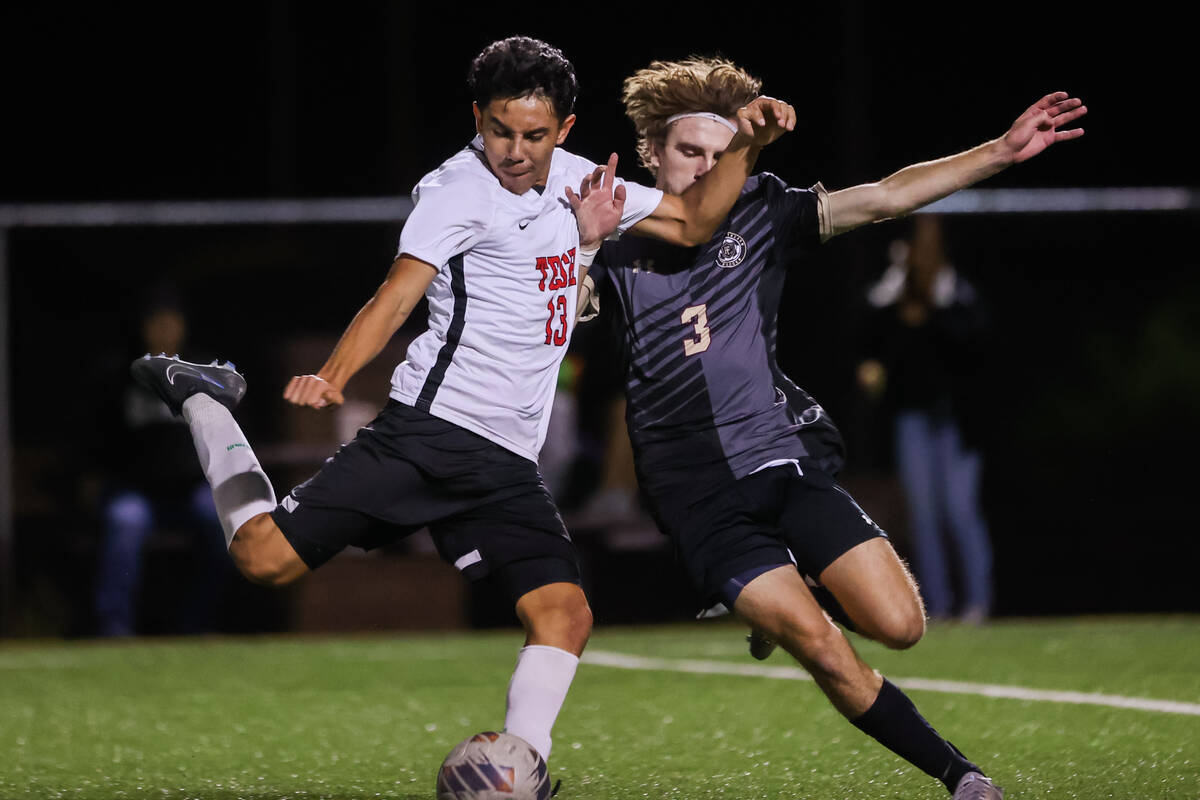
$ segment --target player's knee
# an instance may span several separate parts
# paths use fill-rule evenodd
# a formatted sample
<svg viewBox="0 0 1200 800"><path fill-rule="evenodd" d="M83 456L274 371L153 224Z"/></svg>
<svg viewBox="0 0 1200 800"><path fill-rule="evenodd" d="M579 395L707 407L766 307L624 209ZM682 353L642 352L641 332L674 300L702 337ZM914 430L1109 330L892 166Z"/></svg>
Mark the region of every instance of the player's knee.
<svg viewBox="0 0 1200 800"><path fill-rule="evenodd" d="M593 626L593 615L589 605L584 601L581 607L572 611L572 618L569 630L575 649L582 651L588 640Z"/></svg>
<svg viewBox="0 0 1200 800"><path fill-rule="evenodd" d="M261 514L244 523L237 531L230 545L229 554L242 575L254 583L266 586L282 586L295 580L304 571L296 568L294 552L289 547L281 547L282 535L268 514Z"/></svg>
<svg viewBox="0 0 1200 800"><path fill-rule="evenodd" d="M593 616L589 605L580 592L580 596L552 614L546 622L563 641L571 645L570 649L582 651L591 633L593 622Z"/></svg>
<svg viewBox="0 0 1200 800"><path fill-rule="evenodd" d="M544 644L577 653L581 653L589 638L593 622L592 612L582 591L559 593L554 602L529 607L522 616L531 643Z"/></svg>
<svg viewBox="0 0 1200 800"><path fill-rule="evenodd" d="M925 617L920 609L892 614L877 631L870 637L891 649L903 650L912 647L923 637L925 630Z"/></svg>
<svg viewBox="0 0 1200 800"><path fill-rule="evenodd" d="M246 579L257 584L267 586L280 586L289 582L285 565L281 559L274 558L262 549L247 545L238 545L236 538L230 549L230 554L237 568Z"/></svg>
<svg viewBox="0 0 1200 800"><path fill-rule="evenodd" d="M281 560L261 556L257 554L247 554L235 558L235 563L241 573L247 580L260 585L273 587L282 586L294 580L296 576L292 574Z"/></svg>
<svg viewBox="0 0 1200 800"><path fill-rule="evenodd" d="M889 602L876 604L859 615L856 626L857 632L891 649L903 650L912 647L923 637L925 630L925 611L915 590L909 598L892 598Z"/></svg>

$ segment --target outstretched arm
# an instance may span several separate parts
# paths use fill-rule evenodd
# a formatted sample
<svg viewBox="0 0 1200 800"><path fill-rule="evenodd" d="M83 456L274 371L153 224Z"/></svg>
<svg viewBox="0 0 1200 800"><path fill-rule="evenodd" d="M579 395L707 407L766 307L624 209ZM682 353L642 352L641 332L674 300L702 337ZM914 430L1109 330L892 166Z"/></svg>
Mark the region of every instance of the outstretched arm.
<svg viewBox="0 0 1200 800"><path fill-rule="evenodd" d="M989 177L1014 164L1028 160L1055 143L1081 137L1084 132L1082 128L1062 130L1088 112L1080 99L1068 97L1066 92L1055 92L1044 97L1024 112L1003 136L962 153L937 160L908 166L876 183L865 184L833 192L828 197L833 236L866 224L904 215Z"/></svg>
<svg viewBox="0 0 1200 800"><path fill-rule="evenodd" d="M738 111L739 129L713 168L680 195L664 195L655 211L629 229L635 234L657 238L676 245L695 246L707 242L727 215L736 201L761 149L795 127L795 111L791 105L763 95ZM612 188L617 158L614 153L608 164L583 180L578 196L568 187L567 195L580 223L581 241L584 247L598 246L600 241L617 229L625 201L623 187Z"/></svg>
<svg viewBox="0 0 1200 800"><path fill-rule="evenodd" d="M335 347L329 358L317 374L292 377L284 391L284 399L293 404L321 408L342 403L344 386L353 375L379 353L387 342L407 318L438 272L428 263L402 254L393 264L385 281L352 321Z"/></svg>

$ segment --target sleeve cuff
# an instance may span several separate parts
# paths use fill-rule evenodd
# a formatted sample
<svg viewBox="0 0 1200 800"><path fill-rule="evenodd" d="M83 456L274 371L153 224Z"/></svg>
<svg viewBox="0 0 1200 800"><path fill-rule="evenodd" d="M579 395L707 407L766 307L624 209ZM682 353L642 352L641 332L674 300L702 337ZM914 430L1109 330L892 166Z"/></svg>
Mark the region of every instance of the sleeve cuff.
<svg viewBox="0 0 1200 800"><path fill-rule="evenodd" d="M818 223L820 240L822 244L834 237L834 229L829 199L829 193L819 181L810 188L817 196Z"/></svg>

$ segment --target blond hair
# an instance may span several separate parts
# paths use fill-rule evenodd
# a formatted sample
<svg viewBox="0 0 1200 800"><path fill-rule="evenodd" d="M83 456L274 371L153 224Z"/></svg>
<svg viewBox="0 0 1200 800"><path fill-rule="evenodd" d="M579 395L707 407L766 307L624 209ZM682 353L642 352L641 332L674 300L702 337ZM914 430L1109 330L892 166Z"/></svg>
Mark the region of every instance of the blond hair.
<svg viewBox="0 0 1200 800"><path fill-rule="evenodd" d="M693 112L710 112L729 118L736 116L737 111L760 94L761 81L729 61L718 57L692 56L682 61L654 61L648 67L638 71L624 81L622 95L626 113L635 126L638 136L638 153L642 165L654 172L650 161L654 144L664 139L668 118L677 114Z"/></svg>

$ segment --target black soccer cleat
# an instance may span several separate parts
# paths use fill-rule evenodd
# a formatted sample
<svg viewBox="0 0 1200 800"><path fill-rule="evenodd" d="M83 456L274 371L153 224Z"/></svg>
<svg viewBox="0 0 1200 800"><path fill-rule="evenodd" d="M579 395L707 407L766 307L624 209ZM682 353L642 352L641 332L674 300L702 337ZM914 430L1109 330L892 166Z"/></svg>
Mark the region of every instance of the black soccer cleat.
<svg viewBox="0 0 1200 800"><path fill-rule="evenodd" d="M147 354L131 363L131 372L135 380L158 395L176 416L181 415L183 403L194 394L203 393L213 398L232 411L245 394L247 385L243 376L236 372L233 363L218 364L216 360L207 365L193 363L180 360L178 356L169 356L161 353L156 356Z"/></svg>
<svg viewBox="0 0 1200 800"><path fill-rule="evenodd" d="M764 660L770 656L776 648L777 643L765 636L762 632L752 629L751 633L746 638L749 643L749 652L756 660Z"/></svg>

